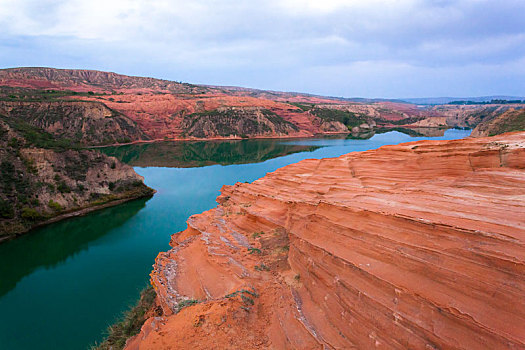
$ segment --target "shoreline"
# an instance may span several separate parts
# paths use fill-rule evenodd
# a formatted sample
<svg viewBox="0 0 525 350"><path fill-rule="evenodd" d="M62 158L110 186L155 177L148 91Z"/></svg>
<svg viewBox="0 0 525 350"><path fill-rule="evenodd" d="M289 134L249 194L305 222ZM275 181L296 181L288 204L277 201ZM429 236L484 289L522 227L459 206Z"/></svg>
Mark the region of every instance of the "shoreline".
<svg viewBox="0 0 525 350"><path fill-rule="evenodd" d="M316 134L309 136L300 135L296 136L257 136L245 138L239 137L222 137L200 138L173 138L167 139L163 138L148 140L138 140L125 143L116 143L104 145L99 145L85 146L86 149L93 149L140 144L145 144L161 142L189 142L196 141L194 142L203 141L229 141L260 140L266 140L281 139L285 140L290 139L310 139L325 136L344 135L353 134L349 131L347 132L327 132ZM408 126L393 126L387 125L380 128L369 129L367 132L375 131L375 129L393 129L397 128L416 129L420 128L437 129L454 129L454 127L447 126L441 127L430 127ZM362 132L363 135L366 132Z"/></svg>
<svg viewBox="0 0 525 350"><path fill-rule="evenodd" d="M279 318L271 319L277 309L305 310L299 315L313 321L311 328L304 326L301 346L309 340L313 329L320 339L327 339L322 332L331 336L334 343L352 345L350 338L370 340L369 327L356 327L356 334L348 331L348 319L322 317L334 312L327 300L356 300L354 305L344 307L378 324L397 325L398 320L390 312L378 313L375 304L384 301L387 291L392 297L392 309L399 303L412 306L413 314L407 306L410 323L399 327L405 334L395 334L392 339L401 341L408 336L420 336L425 342L428 338L415 332L425 322L431 330L437 316L430 319L417 313L423 307L436 308L440 319L454 337L438 336L435 344L447 347L465 337L471 342L512 345L502 322L492 317L500 305L490 302L501 286L495 269L480 288L489 291L484 294L485 307L481 308L453 295L419 292L426 297L407 301L395 296L429 290L416 281L428 277L430 283L448 286L451 294L463 295L461 291L442 282L455 280L454 275L477 282L480 275L469 270L475 268L487 271L519 248L520 221L512 214L520 211L508 186L520 190L519 178L512 184L506 179L507 173L523 170L523 139L518 131L493 138L412 141L327 158L303 160L280 168L251 183L239 183L222 187L215 208L190 216L186 230L172 234L169 251L160 252L150 275L163 315L161 322L154 315L145 322L139 334L127 340L127 349L177 346L190 348L197 344L208 347L214 343L243 348L258 348L264 335L282 328L281 334L300 329L302 322L293 328ZM509 254L491 255L484 262L468 252L500 234L514 239L500 244ZM422 257L421 251L435 251L435 241L444 246L443 261L453 253L467 265L448 269L447 261L435 264L435 254ZM458 311L471 317L465 319L475 327L469 334L456 327L456 313L444 314L434 305L459 305ZM474 184L495 184L506 190L495 189L488 193L480 186L476 197L460 189L474 177ZM483 202L492 204L494 196L507 210L487 210L485 222L479 219L471 207L487 208ZM397 248L409 246L415 241L420 245L411 252L413 264L404 267L400 260L406 258L407 250ZM412 278L405 286L403 274L394 275L383 264L405 269ZM377 240L384 238L388 261L377 258ZM476 329L490 328L500 331L492 338L481 339ZM435 198L441 188L458 191L452 202L446 191ZM519 274L509 272L508 284L519 282ZM384 170L387 176L376 177L377 171L390 161L390 166ZM354 200L365 194L378 200L369 202ZM361 302L359 295L371 295L374 303ZM340 287L317 281L347 281ZM342 288L355 278L362 282L351 288ZM354 236L355 244L341 245L343 240ZM396 231L376 222L398 224ZM429 269L446 270L448 274L437 273L427 274ZM420 168L417 178L405 169ZM303 299L316 306L301 309ZM361 252L365 247L372 254L363 259ZM393 191L404 198L391 202ZM383 286L374 282L381 278L388 278ZM503 312L512 312L512 305L508 303ZM196 282L193 276L195 269L200 272ZM427 210L443 208L445 203L451 210ZM509 211L514 221L505 221ZM359 224L342 225L343 220ZM235 261L237 269L231 269L231 261ZM281 347L270 341L268 347ZM246 274L240 280L238 270ZM276 192L275 184L284 185ZM179 316L180 307L188 306ZM225 326L231 333L221 333ZM239 322L239 312L245 317ZM303 222L313 216L311 223ZM506 269L519 270L512 265ZM491 181L497 175L500 181ZM325 328L327 319L331 328Z"/></svg>
<svg viewBox="0 0 525 350"><path fill-rule="evenodd" d="M14 233L9 234L4 237L0 237L0 244L2 244L27 234L31 234L31 231L57 222L66 220L71 218L83 216L96 211L115 206L135 200L146 198L151 198L157 191L150 188L150 193L144 194L138 196L123 198L112 200L105 203L88 206L70 210L52 217L45 221L39 222L23 231L19 231Z"/></svg>

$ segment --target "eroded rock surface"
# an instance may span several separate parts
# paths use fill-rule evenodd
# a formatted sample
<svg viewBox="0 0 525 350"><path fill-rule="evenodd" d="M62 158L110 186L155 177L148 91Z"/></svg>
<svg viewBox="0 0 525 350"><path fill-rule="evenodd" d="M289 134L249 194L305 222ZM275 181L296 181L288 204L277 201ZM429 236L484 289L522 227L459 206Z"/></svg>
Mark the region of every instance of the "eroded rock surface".
<svg viewBox="0 0 525 350"><path fill-rule="evenodd" d="M74 148L69 150L70 143L60 138L54 138L52 134L26 123L22 123L18 120L0 115L0 243L27 231L34 227L76 215L83 214L94 209L120 203L132 199L151 196L154 191L145 185L142 178L128 165L122 163L116 159L92 150Z"/></svg>
<svg viewBox="0 0 525 350"><path fill-rule="evenodd" d="M507 132L518 131L525 131L525 109L509 109L500 115L496 115L486 119L475 127L472 133L472 137L492 136Z"/></svg>
<svg viewBox="0 0 525 350"><path fill-rule="evenodd" d="M151 78L127 76L109 72L31 67L23 68L0 69L0 115L6 110L49 132L71 139L79 139L85 144L125 143L152 140L269 138L288 137L311 137L318 134L350 134L367 133L378 128L433 128L464 127L473 128L496 118L510 109L523 109L525 105L519 101L499 104L422 106L406 103L376 100L352 100L289 92L268 91L235 87L226 87L199 85ZM499 126L494 130L514 131ZM67 117L58 121L60 115ZM489 131L487 135L492 135L495 131Z"/></svg>
<svg viewBox="0 0 525 350"><path fill-rule="evenodd" d="M307 160L280 169L252 183L224 187L215 209L190 217L187 229L172 236L172 249L158 255L151 277L163 315L150 318L137 336L128 341L127 349L350 349L517 349L525 346L525 132L494 137L446 141L424 141L384 147L377 150L348 154L335 159Z"/></svg>

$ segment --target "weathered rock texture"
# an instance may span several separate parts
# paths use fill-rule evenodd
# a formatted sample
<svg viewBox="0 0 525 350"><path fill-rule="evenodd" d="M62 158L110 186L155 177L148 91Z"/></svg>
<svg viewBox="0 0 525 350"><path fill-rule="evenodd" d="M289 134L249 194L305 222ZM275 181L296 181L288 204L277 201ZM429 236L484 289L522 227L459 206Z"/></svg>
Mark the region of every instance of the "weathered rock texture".
<svg viewBox="0 0 525 350"><path fill-rule="evenodd" d="M234 136L248 137L248 135L253 136L286 136L298 133L299 129L296 125L285 120L274 112L257 107L231 107L227 108L222 108L209 112L192 114L183 120L182 125L184 135L202 138L208 138Z"/></svg>
<svg viewBox="0 0 525 350"><path fill-rule="evenodd" d="M446 124L455 127L463 127L474 128L481 123L485 123L494 119L510 110L516 110L523 109L525 105L516 103L517 104L493 104L471 105L441 105L432 107L428 110L433 114L446 117Z"/></svg>
<svg viewBox="0 0 525 350"><path fill-rule="evenodd" d="M377 150L348 154L335 159L307 160L282 168L253 183L223 187L218 208L190 217L186 230L172 236L172 249L158 256L150 277L164 315L148 319L139 335L128 341L127 349L375 349L516 349L525 347L525 132L494 137L448 141L424 141L384 147Z"/></svg>
<svg viewBox="0 0 525 350"><path fill-rule="evenodd" d="M153 190L144 185L143 180L129 165L123 164L115 158L90 150L69 149L62 147L62 140L53 139L51 135L38 128L32 128L26 124L12 123L13 119L0 116L0 242L25 232L34 227L58 219L80 214L99 207L113 205L127 200L153 195Z"/></svg>
<svg viewBox="0 0 525 350"><path fill-rule="evenodd" d="M126 143L131 141L223 138L309 137L320 134L369 132L377 127L388 128L397 127L420 128L474 127L481 122L500 115L510 108L523 108L525 104L485 105L452 105L429 107L383 101L350 101L345 99L297 93L268 91L242 88L197 85L151 78L127 76L109 72L34 67L24 68L0 69L0 100L20 106L30 100L38 118L45 117L45 127L58 130L58 125L48 118L60 110L71 116L83 115L83 118L73 118L75 127L83 133L83 141ZM71 100L80 100L92 102L81 106L94 113L80 112L80 105ZM100 122L108 124L99 127ZM96 135L104 130L104 135Z"/></svg>
<svg viewBox="0 0 525 350"><path fill-rule="evenodd" d="M14 121L21 122L40 129L62 139L85 145L96 145L129 142L133 140L148 140L149 137L142 133L135 122L122 114L111 109L99 102L89 102L69 100L63 101L0 101L0 115Z"/></svg>
<svg viewBox="0 0 525 350"><path fill-rule="evenodd" d="M507 132L516 131L525 131L525 109L510 109L499 115L495 115L490 118L488 118L476 126L476 128L472 132L472 137L488 136L492 136Z"/></svg>

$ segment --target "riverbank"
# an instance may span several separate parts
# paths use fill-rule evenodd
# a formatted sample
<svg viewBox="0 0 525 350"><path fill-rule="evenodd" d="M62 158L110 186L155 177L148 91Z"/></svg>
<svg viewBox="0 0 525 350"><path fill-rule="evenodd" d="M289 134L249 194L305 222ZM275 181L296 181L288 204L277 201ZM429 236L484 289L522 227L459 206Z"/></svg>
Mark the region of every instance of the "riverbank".
<svg viewBox="0 0 525 350"><path fill-rule="evenodd" d="M115 322L117 317L139 299L140 291L148 281L152 265L159 251L167 251L170 234L186 229L187 218L215 207L220 187L238 182L252 182L275 170L304 159L336 157L351 152L359 152L408 141L430 139L426 137L414 138L398 132L390 132L362 140L339 138L308 139L286 142L287 147L303 146L303 151L290 153L286 149L273 152L275 141L256 141L256 151L249 150L241 165L227 155L237 154L240 142L224 142L219 150L228 159L219 165L188 168L166 168L162 164L143 162L133 170L143 178L146 185L159 191L151 199L131 201L83 216L69 219L39 228L32 234L26 234L0 245L0 308L5 316L0 319L0 342L5 348L25 350L37 348L43 350L66 349L84 349L97 342L101 342L107 327ZM469 131L447 130L444 135L433 139L460 139L469 135ZM202 158L201 151L192 149L184 158L190 165ZM28 327L38 332L38 337L27 337ZM164 150L159 150L156 155L170 157ZM261 153L269 156L261 161ZM137 151L143 155L142 148ZM254 162L248 162L251 156Z"/></svg>
<svg viewBox="0 0 525 350"><path fill-rule="evenodd" d="M114 194L108 195L99 199L95 202L91 203L86 206L77 208L72 208L63 212L52 214L48 214L50 217L44 221L38 222L28 227L15 223L11 226L7 225L2 226L3 231L0 237L0 244L1 244L25 234L29 233L35 229L74 217L84 216L92 212L119 205L131 201L139 199L152 197L156 191L143 184L140 187L120 194Z"/></svg>
<svg viewBox="0 0 525 350"><path fill-rule="evenodd" d="M164 315L146 320L140 334L129 340L126 349L142 349L231 347L249 349L296 348L371 348L380 344L410 348L448 348L460 343L470 348L500 348L525 346L525 338L519 327L525 320L525 285L520 260L525 247L519 239L524 234L522 213L525 208L525 153L525 133L511 133L490 138L472 138L450 141L422 141L382 147L376 150L346 154L337 158L305 160L280 169L252 183L241 183L223 187L216 208L190 217L187 229L171 236L171 250L158 254L151 279Z"/></svg>
<svg viewBox="0 0 525 350"><path fill-rule="evenodd" d="M268 136L268 135L244 137L237 136L221 137L215 137L199 138L195 137L185 138L162 138L146 140L138 140L129 142L100 145L86 146L89 149L96 149L100 148L124 146L128 145L145 144L164 142L174 142L211 141L234 141L257 140L281 140L314 139L322 137L356 135L368 135L377 131L383 132L394 131L398 131L402 129L411 130L415 132L419 130L424 129L439 131L444 131L448 129L454 129L454 127L445 127L441 126L435 127L429 127L394 125L389 126L379 126L359 133L345 132L325 132L309 136L299 135L294 136L284 135Z"/></svg>
<svg viewBox="0 0 525 350"><path fill-rule="evenodd" d="M162 315L162 309L158 309L154 307L155 305L156 294L152 286L148 286L141 291L139 300L136 304L123 314L117 323L108 327L107 332L107 337L100 344L96 344L90 347L90 350L119 350L124 348L127 340L139 333L142 326L149 317Z"/></svg>

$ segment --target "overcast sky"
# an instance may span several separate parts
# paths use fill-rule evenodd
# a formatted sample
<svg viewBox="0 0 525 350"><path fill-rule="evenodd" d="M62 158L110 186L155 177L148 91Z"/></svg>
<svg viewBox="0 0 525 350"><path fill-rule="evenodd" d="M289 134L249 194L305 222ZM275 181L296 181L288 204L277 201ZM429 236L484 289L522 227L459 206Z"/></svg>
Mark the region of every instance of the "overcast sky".
<svg viewBox="0 0 525 350"><path fill-rule="evenodd" d="M33 0L0 0L0 67L31 66L96 69L132 75L148 76L195 83L229 85L350 97L417 97L438 96L525 95L525 0L245 0Z"/></svg>

